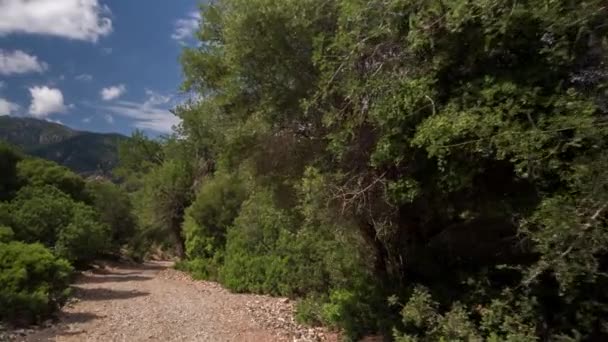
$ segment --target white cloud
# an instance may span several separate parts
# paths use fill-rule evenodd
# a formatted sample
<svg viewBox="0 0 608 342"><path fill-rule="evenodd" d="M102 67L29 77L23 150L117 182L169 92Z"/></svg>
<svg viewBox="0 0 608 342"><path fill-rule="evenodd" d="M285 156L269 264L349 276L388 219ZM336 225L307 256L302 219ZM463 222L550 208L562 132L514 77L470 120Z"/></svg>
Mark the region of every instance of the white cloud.
<svg viewBox="0 0 608 342"><path fill-rule="evenodd" d="M84 118L81 120L82 122L87 124L91 122L92 118L91 117L88 117Z"/></svg>
<svg viewBox="0 0 608 342"><path fill-rule="evenodd" d="M112 115L107 114L106 116L105 114L105 119L109 124L113 124L114 123L114 119Z"/></svg>
<svg viewBox="0 0 608 342"><path fill-rule="evenodd" d="M10 115L19 110L20 106L18 104L14 103L2 98L0 98L0 116L3 116Z"/></svg>
<svg viewBox="0 0 608 342"><path fill-rule="evenodd" d="M113 48L109 47L106 47L101 49L102 54L106 55L110 55L113 51Z"/></svg>
<svg viewBox="0 0 608 342"><path fill-rule="evenodd" d="M105 106L97 106L96 108L110 113L115 116L119 116L134 120L133 126L140 129L144 129L154 131L161 133L171 133L172 127L179 124L181 120L170 112L168 108L173 97L164 95L148 90L146 90L147 97L144 102L121 101Z"/></svg>
<svg viewBox="0 0 608 342"><path fill-rule="evenodd" d="M0 75L22 74L32 72L38 72L40 73L45 71L49 68L47 64L38 60L38 57L30 55L20 50L10 51L0 50ZM1 5L0 6L0 12L1 10Z"/></svg>
<svg viewBox="0 0 608 342"><path fill-rule="evenodd" d="M116 99L123 95L126 91L126 86L123 84L119 84L121 85L112 86L105 88L101 89L100 95L103 100L108 101Z"/></svg>
<svg viewBox="0 0 608 342"><path fill-rule="evenodd" d="M188 14L186 18L178 19L174 25L175 27L171 37L173 39L183 43L186 40L191 38L196 30L198 29L200 20L201 19L199 11L195 11Z"/></svg>
<svg viewBox="0 0 608 342"><path fill-rule="evenodd" d="M66 111L67 107L64 103L63 93L59 89L43 86L36 86L29 89L32 99L29 109L29 113L36 118L44 118L53 113L60 113Z"/></svg>
<svg viewBox="0 0 608 342"><path fill-rule="evenodd" d="M144 105L149 106L163 105L168 103L171 99L171 97L167 95L163 95L157 92L147 89L145 91L147 98L144 104Z"/></svg>
<svg viewBox="0 0 608 342"><path fill-rule="evenodd" d="M97 0L0 0L0 36L16 33L25 33L57 36L72 39L96 42L102 36L108 35L112 30L112 21L108 16L110 11L107 6L101 6Z"/></svg>
<svg viewBox="0 0 608 342"><path fill-rule="evenodd" d="M80 74L75 77L76 80L86 82L91 81L93 80L93 76L89 74Z"/></svg>
<svg viewBox="0 0 608 342"><path fill-rule="evenodd" d="M6 83L4 81L0 81L0 89L1 91L4 87L5 89Z"/></svg>

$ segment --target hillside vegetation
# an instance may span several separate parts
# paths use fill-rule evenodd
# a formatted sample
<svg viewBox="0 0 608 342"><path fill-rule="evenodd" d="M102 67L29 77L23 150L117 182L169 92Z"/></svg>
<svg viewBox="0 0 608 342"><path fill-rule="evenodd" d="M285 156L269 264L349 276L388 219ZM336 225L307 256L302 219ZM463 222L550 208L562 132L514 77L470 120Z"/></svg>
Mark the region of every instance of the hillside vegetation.
<svg viewBox="0 0 608 342"><path fill-rule="evenodd" d="M86 267L95 259L117 256L133 235L136 225L128 195L114 184L104 181L85 182L83 178L64 167L52 162L23 155L6 145L0 144L0 289L0 320L22 325L45 320L64 304L69 295L68 286L72 277L72 269Z"/></svg>
<svg viewBox="0 0 608 342"><path fill-rule="evenodd" d="M343 331L346 340L376 333L397 341L608 341L608 172L608 8L604 0L331 0L217 0L203 6L197 45L182 51L183 89L193 98L173 110L182 121L171 136L152 141L139 131L120 145L116 174L122 181L120 188L101 192L91 201L72 176L43 176L50 173L30 172L40 161L17 161L16 175L28 175L3 184L13 238L54 248L53 255L77 262L93 259L82 229L90 236L110 236L116 247L126 240L131 257L142 258L152 250L165 249L181 259L177 266L198 278L217 281L233 291L289 296L298 300L298 319L309 324L320 324ZM122 238L125 227L105 206L114 193L129 193L135 229ZM51 216L62 222L40 220L27 212ZM65 272L61 261L55 271Z"/></svg>
<svg viewBox="0 0 608 342"><path fill-rule="evenodd" d="M400 341L465 341L600 340L608 338L608 298L603 290L607 283L608 129L607 10L604 1L497 1L373 0L361 1L219 0L203 7L198 47L183 50L184 88L202 100L182 104L174 111L183 120L172 138L158 143L139 136L123 153L122 170L132 176L139 217L151 236L170 236L183 268L200 278L218 280L233 291L277 294L300 298L299 319L341 328L352 338L379 331Z"/></svg>
<svg viewBox="0 0 608 342"><path fill-rule="evenodd" d="M86 175L99 174L108 176L118 161L118 143L128 138L118 134L106 134L76 131L65 126L47 121L28 118L22 118L3 116L0 120L0 140L20 148L26 153L56 162L80 174Z"/></svg>

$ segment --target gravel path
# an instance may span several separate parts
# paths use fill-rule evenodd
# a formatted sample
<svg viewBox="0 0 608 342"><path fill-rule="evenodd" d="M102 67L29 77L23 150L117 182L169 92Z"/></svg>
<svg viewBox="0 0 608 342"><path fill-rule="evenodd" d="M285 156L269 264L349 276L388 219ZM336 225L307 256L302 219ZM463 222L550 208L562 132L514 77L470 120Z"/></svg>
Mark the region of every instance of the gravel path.
<svg viewBox="0 0 608 342"><path fill-rule="evenodd" d="M300 326L293 321L293 304L288 299L254 295L232 294L213 282L194 281L184 273L169 268L170 263L154 262L138 266L107 267L93 273L85 273L74 286L75 300L67 305L60 314L58 323L48 327L33 331L17 339L24 341L205 341L335 341L338 337L319 328L313 329Z"/></svg>

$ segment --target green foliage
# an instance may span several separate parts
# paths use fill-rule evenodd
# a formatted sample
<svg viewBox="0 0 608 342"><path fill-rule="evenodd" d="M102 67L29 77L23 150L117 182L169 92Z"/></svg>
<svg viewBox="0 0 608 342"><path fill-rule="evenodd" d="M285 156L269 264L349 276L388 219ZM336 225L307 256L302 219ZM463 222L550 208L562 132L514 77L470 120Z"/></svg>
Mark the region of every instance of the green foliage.
<svg viewBox="0 0 608 342"><path fill-rule="evenodd" d="M19 179L17 175L17 164L23 158L14 149L4 143L0 143L0 200L10 200L19 186Z"/></svg>
<svg viewBox="0 0 608 342"><path fill-rule="evenodd" d="M49 248L55 245L59 232L65 227L69 225L72 219L72 213L75 203L70 197L53 186L46 185L41 187L24 187L19 191L14 199L7 206L9 214L9 222L2 222L13 228L17 240L31 243L36 242L40 242Z"/></svg>
<svg viewBox="0 0 608 342"><path fill-rule="evenodd" d="M0 243L7 243L13 240L14 238L14 234L13 230L9 227L4 226L0 226Z"/></svg>
<svg viewBox="0 0 608 342"><path fill-rule="evenodd" d="M127 191L131 192L137 190L142 187L142 177L152 169L161 164L164 158L161 144L157 141L147 138L142 131L134 131L130 139L121 142L118 147L119 162L114 172L115 175L122 179L123 185Z"/></svg>
<svg viewBox="0 0 608 342"><path fill-rule="evenodd" d="M111 235L111 231L107 225L99 221L97 213L91 207L78 203L72 209L72 216L69 224L61 229L58 234L55 249L58 255L68 260L82 264L86 264L106 252L109 246Z"/></svg>
<svg viewBox="0 0 608 342"><path fill-rule="evenodd" d="M21 161L18 165L18 175L21 181L26 184L35 187L41 187L46 185L50 185L55 187L64 193L69 195L73 199L77 201L81 201L86 199L84 191L85 183L83 179L79 176L66 168L59 165L53 162L41 159L28 158Z"/></svg>
<svg viewBox="0 0 608 342"><path fill-rule="evenodd" d="M186 221L184 225L184 233L186 248L186 254L190 259L199 258L211 258L216 252L224 249L226 241L226 229L232 225L239 212L242 203L245 199L246 192L242 183L236 176L224 175L217 175L212 178L203 181L203 185L192 204L186 212Z"/></svg>
<svg viewBox="0 0 608 342"><path fill-rule="evenodd" d="M193 170L189 162L184 160L167 160L147 174L144 181L144 186L138 194L139 198L138 207L140 222L144 228L169 235L176 248L175 252L181 259L185 254L184 239L181 232L185 209L190 205L193 195Z"/></svg>
<svg viewBox="0 0 608 342"><path fill-rule="evenodd" d="M447 312L441 313L439 303L434 301L428 290L419 287L414 289L408 301L401 311L404 332L395 330L394 337L396 341L523 341L537 341L536 327L530 323L532 311L530 302L523 306L511 302L506 298L495 299L487 305L478 305L474 308L468 308L456 301Z"/></svg>
<svg viewBox="0 0 608 342"><path fill-rule="evenodd" d="M86 192L88 197L91 198L92 205L98 214L100 222L106 225L110 228L110 237L113 245L112 248L115 252L119 251L120 247L131 241L136 231L137 223L130 197L126 192L113 183L106 181L89 181L86 185Z"/></svg>
<svg viewBox="0 0 608 342"><path fill-rule="evenodd" d="M575 1L476 1L350 0L320 1L220 0L203 7L198 47L185 49L182 60L185 77L184 89L195 92L201 101L190 101L175 112L184 120L177 130L179 137L164 144L174 159L147 172L146 206L151 212L149 222L176 227L165 219L170 212L185 232L191 270L205 276L219 272L219 279L233 290L313 297L302 305L302 316L345 329L351 338L373 330L387 330L391 319L401 340L603 340L608 334L602 318L608 314L608 298L601 290L606 287L607 228L608 101L606 5L601 0ZM218 175L238 174L250 196L241 206L241 196ZM394 319L397 308L386 308L388 295L410 298L401 311L403 322ZM191 197L196 199L184 222L179 203L189 205ZM188 165L187 177L177 177L179 165ZM186 194L177 201L156 192Z"/></svg>
<svg viewBox="0 0 608 342"><path fill-rule="evenodd" d="M71 261L83 264L106 252L111 238L110 231L106 224L100 221L98 214L93 208L83 203L72 200L69 196L50 185L39 187L30 186L22 188L11 202L2 206L6 214L0 216L5 218L3 224L10 226L14 231L16 240L32 243L39 242L50 248L54 249L57 254Z"/></svg>
<svg viewBox="0 0 608 342"><path fill-rule="evenodd" d="M50 251L39 244L26 244L19 242L0 243L0 289L0 320L24 324L41 321L48 317L64 303L67 297L70 277L72 269L68 262L53 255Z"/></svg>

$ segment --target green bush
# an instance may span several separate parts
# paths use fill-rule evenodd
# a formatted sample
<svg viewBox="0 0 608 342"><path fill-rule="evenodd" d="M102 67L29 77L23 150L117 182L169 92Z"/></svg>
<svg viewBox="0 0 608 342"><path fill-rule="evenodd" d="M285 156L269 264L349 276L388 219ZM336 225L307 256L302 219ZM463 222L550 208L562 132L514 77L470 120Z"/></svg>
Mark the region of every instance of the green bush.
<svg viewBox="0 0 608 342"><path fill-rule="evenodd" d="M11 199L20 185L17 175L17 164L23 157L14 149L2 142L0 142L0 201Z"/></svg>
<svg viewBox="0 0 608 342"><path fill-rule="evenodd" d="M286 212L275 207L272 196L269 192L258 192L245 202L235 223L228 231L225 261L224 266L221 271L221 279L226 286L234 291L241 292L247 291L259 293L267 293L277 295L293 295L298 285L286 280L292 276L290 268L290 255L286 255L280 248L281 241L294 238L288 229L293 229L297 226L294 219Z"/></svg>
<svg viewBox="0 0 608 342"><path fill-rule="evenodd" d="M331 229L325 226L305 225L303 220L298 219L298 214L277 207L272 194L267 191L258 191L243 204L239 215L234 224L228 231L225 261L220 273L222 282L230 289L240 292L247 291L277 295L296 296L325 292L332 287L338 287L354 282L358 282L365 270L354 245L339 243L332 234Z"/></svg>
<svg viewBox="0 0 608 342"><path fill-rule="evenodd" d="M116 185L108 181L91 181L86 183L86 190L87 196L91 199L92 205L99 214L99 220L110 228L110 235L112 252L119 253L120 247L130 242L135 235L137 226L136 218L133 213L133 207L130 199L127 193Z"/></svg>
<svg viewBox="0 0 608 342"><path fill-rule="evenodd" d="M46 185L50 185L55 187L64 193L69 195L73 199L78 201L87 200L86 194L84 190L85 186L85 182L83 178L66 168L51 161L35 158L28 158L21 161L17 164L17 171L20 181L25 184L36 187L42 187Z"/></svg>
<svg viewBox="0 0 608 342"><path fill-rule="evenodd" d="M476 304L471 308L455 301L447 311L442 311L439 303L434 300L428 290L422 287L417 287L413 291L408 301L403 307L401 312L403 327L394 331L394 339L399 342L422 341L490 341L494 342L503 341L537 341L536 328L533 322L533 301L528 300L520 301L514 301L508 292L486 304Z"/></svg>
<svg viewBox="0 0 608 342"><path fill-rule="evenodd" d="M51 247L55 245L59 231L70 223L72 215L72 209L75 203L70 197L53 186L47 185L39 187L25 187L20 190L12 201L7 205L9 222L1 222L14 228L15 238L18 240L30 243L38 242L42 243L48 247Z"/></svg>
<svg viewBox="0 0 608 342"><path fill-rule="evenodd" d="M186 212L186 218L183 229L185 238L186 254L189 259L200 258L212 258L215 253L225 248L227 228L232 225L239 212L242 203L246 197L246 192L244 186L236 176L219 174L207 180L197 194L195 200Z"/></svg>
<svg viewBox="0 0 608 342"><path fill-rule="evenodd" d="M69 224L60 230L55 250L58 255L76 263L84 264L103 254L107 250L110 240L110 230L107 225L98 221L97 213L90 207L80 203L74 206L71 220Z"/></svg>
<svg viewBox="0 0 608 342"><path fill-rule="evenodd" d="M6 321L19 324L27 324L45 319L63 304L67 298L69 281L72 269L68 262L55 256L47 249L39 244L26 244L19 242L13 242L6 244L0 242L0 303L0 319Z"/></svg>
<svg viewBox="0 0 608 342"><path fill-rule="evenodd" d="M12 241L14 238L14 234L13 230L9 227L4 226L0 226L0 243L4 243Z"/></svg>
<svg viewBox="0 0 608 342"><path fill-rule="evenodd" d="M0 215L5 222L0 223L11 226L14 230L16 240L31 243L39 242L50 248L54 249L58 255L71 261L83 264L107 251L110 244L111 232L107 225L101 221L97 212L91 207L81 202L76 202L70 197L53 186L47 185L40 187L34 187L28 186L21 189L10 203L2 206Z"/></svg>

